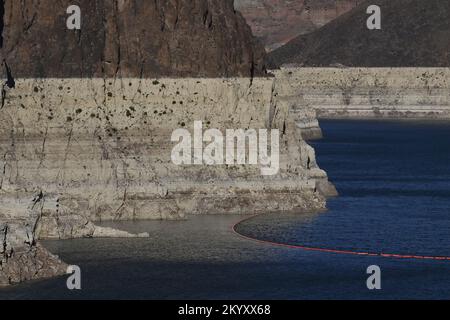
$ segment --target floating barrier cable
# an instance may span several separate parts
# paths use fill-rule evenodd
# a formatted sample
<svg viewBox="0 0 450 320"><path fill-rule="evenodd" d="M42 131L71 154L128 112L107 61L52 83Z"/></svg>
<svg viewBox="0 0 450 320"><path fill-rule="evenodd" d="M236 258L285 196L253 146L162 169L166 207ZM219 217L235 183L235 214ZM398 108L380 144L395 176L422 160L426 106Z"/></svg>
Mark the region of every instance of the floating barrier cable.
<svg viewBox="0 0 450 320"><path fill-rule="evenodd" d="M362 252L358 251L344 250L333 249L312 247L298 245L294 245L279 243L271 241L263 240L247 236L240 233L236 230L239 225L247 221L256 217L257 216L251 216L253 217L246 218L236 223L232 227L232 231L237 235L243 239L259 243L268 245L282 247L292 249L297 249L306 251L339 254L359 256L381 257L385 258L406 259L425 260L446 261L450 261L450 257L446 256L440 256L408 255L402 254L380 253Z"/></svg>

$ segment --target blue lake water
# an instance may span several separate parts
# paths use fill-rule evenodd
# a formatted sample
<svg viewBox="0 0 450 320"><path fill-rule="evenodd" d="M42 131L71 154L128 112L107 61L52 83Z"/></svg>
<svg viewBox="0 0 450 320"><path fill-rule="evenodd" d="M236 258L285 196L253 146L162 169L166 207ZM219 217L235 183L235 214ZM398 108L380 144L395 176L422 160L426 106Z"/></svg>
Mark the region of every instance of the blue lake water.
<svg viewBox="0 0 450 320"><path fill-rule="evenodd" d="M272 228L269 223L252 226L253 230L246 231L250 235L256 235L267 240L280 241L285 243L353 251L441 256L450 256L450 124L439 123L384 122L370 121L323 121L321 125L324 131L325 139L312 143L316 150L319 165L328 172L330 180L334 183L340 193L339 197L328 201L328 212L317 217L296 218L301 222L292 224L290 218L283 217L278 223L283 225ZM262 217L257 220L260 223L269 217ZM258 227L271 229L258 232Z"/></svg>
<svg viewBox="0 0 450 320"><path fill-rule="evenodd" d="M188 221L168 222L124 222L111 225L130 231L151 233L150 239L80 239L68 241L45 241L45 245L68 263L80 265L82 272L82 290L75 292L65 289L65 277L23 284L0 290L0 299L31 298L52 299L56 298L179 299L439 299L450 299L450 261L408 260L314 252L267 245L242 239L231 231L231 226L243 218L238 216L213 216L191 217ZM329 212L321 213L277 215L267 214L241 223L237 228L240 233L254 238L288 244L343 250L439 256L450 256L450 123L442 123L355 121L321 121L325 139L314 142L320 166L327 171L341 196L328 201ZM369 291L366 286L366 268L372 264L381 267L382 291Z"/></svg>

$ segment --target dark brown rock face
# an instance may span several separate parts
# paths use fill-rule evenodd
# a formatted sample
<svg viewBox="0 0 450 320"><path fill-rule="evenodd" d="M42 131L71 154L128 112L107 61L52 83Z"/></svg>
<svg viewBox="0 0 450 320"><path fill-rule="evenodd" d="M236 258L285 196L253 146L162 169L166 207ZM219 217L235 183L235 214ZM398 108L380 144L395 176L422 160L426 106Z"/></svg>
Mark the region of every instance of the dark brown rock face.
<svg viewBox="0 0 450 320"><path fill-rule="evenodd" d="M294 63L303 66L329 66L335 64L340 64L352 67L446 67L450 66L450 0L380 0L374 1L370 0L364 2L351 12L340 17L317 31L307 35L298 37L282 47L272 52L269 57L272 62L272 67ZM368 6L374 4L381 6L382 30L368 30L366 22L369 16L366 12Z"/></svg>
<svg viewBox="0 0 450 320"><path fill-rule="evenodd" d="M3 18L0 22L3 32L1 41L3 58L9 66L14 77L137 77L182 76L207 77L264 75L264 48L258 44L240 13L235 11L232 0L84 0L71 1L35 0L26 1L5 0L0 2L0 14ZM70 15L66 11L70 5L78 5L81 9L81 30L69 30L66 25L66 20Z"/></svg>
<svg viewBox="0 0 450 320"><path fill-rule="evenodd" d="M269 52L285 44L296 37L316 30L332 20L354 8L357 4L362 2L362 0L235 0L235 6L243 15L252 29L255 36L261 39Z"/></svg>
<svg viewBox="0 0 450 320"><path fill-rule="evenodd" d="M0 255L0 287L18 283L29 280L49 278L65 274L67 269L67 265L61 262L58 257L50 253L39 244L36 245L15 253L9 257L5 254Z"/></svg>

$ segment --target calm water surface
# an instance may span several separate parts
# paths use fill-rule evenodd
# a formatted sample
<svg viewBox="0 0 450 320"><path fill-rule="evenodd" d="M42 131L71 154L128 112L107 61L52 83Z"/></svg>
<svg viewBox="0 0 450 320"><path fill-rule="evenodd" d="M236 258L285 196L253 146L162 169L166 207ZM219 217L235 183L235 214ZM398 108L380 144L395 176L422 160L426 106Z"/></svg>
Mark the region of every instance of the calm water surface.
<svg viewBox="0 0 450 320"><path fill-rule="evenodd" d="M85 239L44 242L48 248L69 263L82 267L82 291L72 293L65 288L65 277L24 284L0 291L0 299L24 298L65 299L79 298L160 299L359 299L450 298L450 261L399 260L376 257L363 257L305 251L265 245L240 238L231 231L231 226L242 218L237 216L205 216L177 222L128 222L113 225L122 229L138 232L148 231L152 236L148 239ZM251 237L288 244L347 250L423 255L450 256L450 124L442 123L322 121L325 138L314 143L320 166L326 170L340 193L340 197L329 200L329 212L318 214L265 215L246 221L238 226L238 232ZM366 289L366 268L374 263L382 268L382 290L375 292Z"/></svg>

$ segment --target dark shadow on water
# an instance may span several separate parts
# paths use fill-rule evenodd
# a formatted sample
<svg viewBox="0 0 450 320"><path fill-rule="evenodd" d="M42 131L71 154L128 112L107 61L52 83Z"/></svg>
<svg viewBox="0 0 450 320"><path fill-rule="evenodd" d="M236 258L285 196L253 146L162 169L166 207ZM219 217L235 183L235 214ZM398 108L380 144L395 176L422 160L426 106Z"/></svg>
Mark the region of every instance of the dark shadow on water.
<svg viewBox="0 0 450 320"><path fill-rule="evenodd" d="M400 260L375 257L362 257L304 251L260 244L240 238L231 231L231 226L242 218L237 216L194 216L187 221L175 222L124 222L113 226L134 232L150 232L150 239L85 239L44 242L48 248L69 263L79 265L82 270L82 290L78 292L68 291L65 286L66 277L24 284L0 290L0 299L31 298L96 299L291 299L439 299L450 298L450 262ZM239 231L250 236L277 242L341 249L366 250L377 252L450 255L450 125L446 123L432 123L356 121L321 121L325 138L314 142L320 166L326 170L340 193L340 197L329 200L329 212L310 215L263 215L240 224ZM377 292L369 291L366 286L366 268L374 263L382 268L382 290Z"/></svg>

